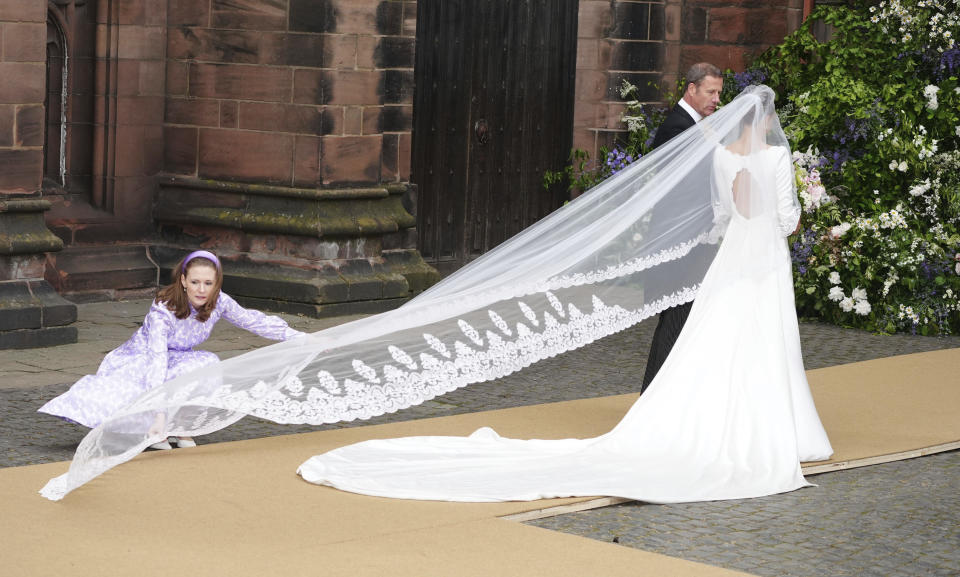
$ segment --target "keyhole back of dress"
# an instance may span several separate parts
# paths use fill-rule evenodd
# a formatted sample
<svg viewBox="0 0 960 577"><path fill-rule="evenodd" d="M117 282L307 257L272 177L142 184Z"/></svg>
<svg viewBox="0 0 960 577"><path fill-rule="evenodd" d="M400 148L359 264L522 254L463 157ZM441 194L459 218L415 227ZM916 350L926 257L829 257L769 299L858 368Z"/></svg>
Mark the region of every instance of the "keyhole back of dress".
<svg viewBox="0 0 960 577"><path fill-rule="evenodd" d="M742 168L735 176L732 186L732 192L734 205L738 213L745 219L750 219L752 215L751 206L751 187L752 175L748 169Z"/></svg>

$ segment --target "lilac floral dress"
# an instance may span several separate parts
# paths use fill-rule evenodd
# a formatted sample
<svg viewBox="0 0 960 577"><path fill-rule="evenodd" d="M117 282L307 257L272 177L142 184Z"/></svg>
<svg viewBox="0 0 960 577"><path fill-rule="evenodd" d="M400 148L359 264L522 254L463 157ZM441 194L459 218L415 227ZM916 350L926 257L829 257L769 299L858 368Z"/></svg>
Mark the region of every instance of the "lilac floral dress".
<svg viewBox="0 0 960 577"><path fill-rule="evenodd" d="M192 305L190 317L178 320L164 303L153 303L141 327L129 340L106 355L95 375L84 376L66 392L45 404L39 411L63 418L91 428L98 426L101 422L136 399L146 391L176 377L220 360L213 352L192 349L205 341L220 318L267 339L284 340L304 334L289 327L283 319L242 307L230 296L221 292L207 322L198 322Z"/></svg>

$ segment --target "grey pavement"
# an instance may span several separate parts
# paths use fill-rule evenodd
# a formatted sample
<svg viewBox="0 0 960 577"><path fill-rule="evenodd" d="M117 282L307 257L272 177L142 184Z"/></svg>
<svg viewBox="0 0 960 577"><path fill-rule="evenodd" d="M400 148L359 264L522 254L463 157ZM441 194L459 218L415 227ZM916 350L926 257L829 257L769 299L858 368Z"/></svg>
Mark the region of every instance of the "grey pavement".
<svg viewBox="0 0 960 577"><path fill-rule="evenodd" d="M960 576L960 451L818 476L810 478L820 486L762 499L662 506L632 503L528 522L532 524L587 537L761 575L799 577L837 575ZM62 392L81 375L94 372L104 354L124 341L135 330L149 306L149 300L79 305L78 344L23 351L0 351L0 467L68 460L87 430L35 412L40 405ZM515 375L458 390L420 406L366 421L317 427L281 425L250 418L199 440L209 443L490 410L541 403L626 393L638 390L655 321L651 321L568 354L543 361ZM816 323L800 323L806 368L811 369L901 354L960 347L960 336L940 338L905 335L878 335ZM227 358L269 342L221 322L203 348ZM350 319L316 319L283 315L294 328L312 332Z"/></svg>

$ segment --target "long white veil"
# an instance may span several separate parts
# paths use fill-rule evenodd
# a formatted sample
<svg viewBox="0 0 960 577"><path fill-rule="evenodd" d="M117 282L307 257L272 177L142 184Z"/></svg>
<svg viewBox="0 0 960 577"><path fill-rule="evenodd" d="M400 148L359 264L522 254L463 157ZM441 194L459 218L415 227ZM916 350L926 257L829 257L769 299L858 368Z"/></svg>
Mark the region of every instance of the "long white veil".
<svg viewBox="0 0 960 577"><path fill-rule="evenodd" d="M788 146L773 109L774 92L765 86L751 87L713 115L397 309L247 353L171 380L152 390L89 433L80 444L68 472L49 481L40 494L55 501L105 471L138 455L145 447L169 435L198 436L221 429L249 414L281 423L319 424L365 419L406 408L467 385L497 379L543 359L567 352L629 327L668 308L694 299L728 223L715 192L712 167L716 149L738 139L744 130L753 130L766 145Z"/></svg>

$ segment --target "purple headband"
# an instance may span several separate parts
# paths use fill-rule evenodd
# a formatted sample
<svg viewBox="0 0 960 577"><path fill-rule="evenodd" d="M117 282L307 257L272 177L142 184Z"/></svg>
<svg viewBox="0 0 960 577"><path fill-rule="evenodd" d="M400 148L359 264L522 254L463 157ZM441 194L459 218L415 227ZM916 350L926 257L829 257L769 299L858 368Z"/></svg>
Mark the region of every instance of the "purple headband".
<svg viewBox="0 0 960 577"><path fill-rule="evenodd" d="M221 268L218 258L211 252L203 250L199 250L191 253L183 260L183 270L184 274L188 263L195 258L204 258L213 262L218 270Z"/></svg>

